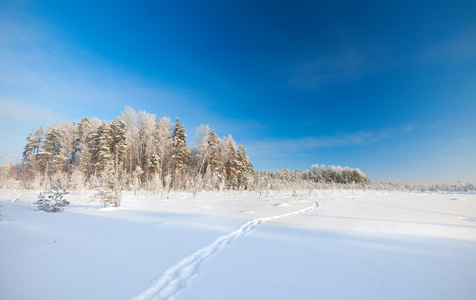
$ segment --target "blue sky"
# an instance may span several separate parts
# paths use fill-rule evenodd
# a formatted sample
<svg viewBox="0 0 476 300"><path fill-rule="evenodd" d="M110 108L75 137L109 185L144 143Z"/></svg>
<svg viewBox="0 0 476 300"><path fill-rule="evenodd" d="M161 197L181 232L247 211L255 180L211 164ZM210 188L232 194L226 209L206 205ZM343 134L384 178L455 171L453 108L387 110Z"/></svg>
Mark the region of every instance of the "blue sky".
<svg viewBox="0 0 476 300"><path fill-rule="evenodd" d="M374 181L425 182L476 182L476 1L129 1L0 1L0 153L2 161L11 153L19 161L25 138L31 129L67 121L78 121L84 116L109 120L121 114L126 106L171 118L180 117L191 141L197 126L203 123L214 127L220 136L231 134L238 143L244 145L256 169L308 169L312 164L338 165L359 168Z"/></svg>

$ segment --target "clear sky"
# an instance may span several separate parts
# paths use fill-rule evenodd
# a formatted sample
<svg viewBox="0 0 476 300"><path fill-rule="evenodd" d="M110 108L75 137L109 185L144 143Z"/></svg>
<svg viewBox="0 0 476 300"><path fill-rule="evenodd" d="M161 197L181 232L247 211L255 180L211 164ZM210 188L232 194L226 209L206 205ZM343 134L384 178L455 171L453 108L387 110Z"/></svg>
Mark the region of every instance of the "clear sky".
<svg viewBox="0 0 476 300"><path fill-rule="evenodd" d="M309 169L312 164L338 165L359 168L374 181L422 182L476 182L476 1L144 1L0 1L0 153L2 162L11 152L19 162L26 137L32 128L45 127L65 121L78 121L84 116L109 120L120 115L126 106L171 118L180 117L192 142L196 127L203 123L214 127L219 136L231 134L238 143L244 145L256 169Z"/></svg>

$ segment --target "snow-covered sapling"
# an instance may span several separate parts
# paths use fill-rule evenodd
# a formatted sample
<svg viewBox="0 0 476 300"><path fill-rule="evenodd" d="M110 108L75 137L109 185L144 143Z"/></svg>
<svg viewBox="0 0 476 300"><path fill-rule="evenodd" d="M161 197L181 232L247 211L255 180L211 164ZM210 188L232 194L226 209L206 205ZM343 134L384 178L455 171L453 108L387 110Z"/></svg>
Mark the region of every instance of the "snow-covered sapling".
<svg viewBox="0 0 476 300"><path fill-rule="evenodd" d="M38 210L49 212L58 212L63 211L65 206L69 205L69 202L63 198L64 195L70 193L66 191L66 190L63 184L59 178L57 181L50 184L52 190L41 192L38 196L38 200L34 204L38 205Z"/></svg>

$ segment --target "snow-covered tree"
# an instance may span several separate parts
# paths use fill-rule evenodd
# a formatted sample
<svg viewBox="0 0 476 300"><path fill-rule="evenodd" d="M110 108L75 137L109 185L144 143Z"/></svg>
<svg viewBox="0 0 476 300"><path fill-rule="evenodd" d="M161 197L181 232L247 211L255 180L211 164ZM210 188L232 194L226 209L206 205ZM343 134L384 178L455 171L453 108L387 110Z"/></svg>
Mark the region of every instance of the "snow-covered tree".
<svg viewBox="0 0 476 300"><path fill-rule="evenodd" d="M131 175L135 168L138 164L139 158L137 154L139 153L139 136L138 119L138 115L136 111L128 105L118 118L119 121L123 121L126 125L126 143L127 147L125 161L124 166Z"/></svg>
<svg viewBox="0 0 476 300"><path fill-rule="evenodd" d="M243 149L237 148L231 136L221 139L206 125L200 126L197 130L196 146L191 151L188 145L184 127L178 118L174 126L169 118L163 118L158 121L156 115L141 112L137 113L128 106L116 120L107 122L95 118L89 119L85 116L77 125L73 122L50 126L44 133L41 128L37 131L32 130L27 138L19 171L23 186L40 185L49 185L52 175L59 174L73 184L75 190L84 185L92 185L96 178L100 177L106 168L112 168L116 183L120 189L126 186L133 187L138 178L140 187L155 190L162 190L166 183L164 179L167 174L171 176L169 187L175 189L213 189L222 187L235 188L252 181L254 172ZM144 172L139 176L135 175L138 166ZM80 177L78 172L83 172Z"/></svg>
<svg viewBox="0 0 476 300"><path fill-rule="evenodd" d="M64 210L64 207L70 204L67 200L63 198L64 195L70 193L66 191L66 190L64 185L59 177L56 181L51 182L50 187L51 185L51 190L43 192L38 195L38 200L34 204L38 205L38 210L49 212L59 212Z"/></svg>
<svg viewBox="0 0 476 300"><path fill-rule="evenodd" d="M24 145L24 150L22 154L24 162L29 160L33 153L33 144L32 142L34 138L34 135L33 128L26 139L27 142L25 146Z"/></svg>
<svg viewBox="0 0 476 300"><path fill-rule="evenodd" d="M147 176L149 172L148 167L148 163L152 158L156 152L156 146L157 144L155 132L156 130L156 123L157 115L149 114L144 111L140 111L138 115L139 133L139 165Z"/></svg>
<svg viewBox="0 0 476 300"><path fill-rule="evenodd" d="M51 126L46 130L46 135L43 141L43 149L40 150L38 154L38 162L42 171L46 174L53 174L57 172L62 170L62 164L63 162L61 154L62 144L61 145L62 140L61 133L56 126Z"/></svg>
<svg viewBox="0 0 476 300"><path fill-rule="evenodd" d="M213 128L209 134L208 141L208 167L211 172L219 178L221 178L223 170L222 151L220 138L216 134Z"/></svg>
<svg viewBox="0 0 476 300"><path fill-rule="evenodd" d="M90 121L87 117L83 117L78 125L78 137L75 151L76 151L75 157L77 158L77 163L80 167L83 173L83 177L88 178L91 171L90 167L91 163L91 148L90 150L92 136L94 131Z"/></svg>
<svg viewBox="0 0 476 300"><path fill-rule="evenodd" d="M77 152L76 149L78 141L78 128L75 122L63 122L58 125L58 129L60 133L61 139L61 148L60 155L62 162L62 166L63 172L67 173L72 171L72 166L73 168L74 163L78 161L78 159L76 156Z"/></svg>
<svg viewBox="0 0 476 300"><path fill-rule="evenodd" d="M205 165L208 159L209 154L208 151L208 143L210 131L211 131L208 125L201 124L196 130L196 135L195 142L196 146L194 147L196 155L196 159L195 162L198 167L198 172L203 173L205 169Z"/></svg>
<svg viewBox="0 0 476 300"><path fill-rule="evenodd" d="M186 138L185 129L183 125L179 123L181 121L177 116L176 123L174 129L172 133L172 155L174 170L175 174L180 174L180 176L183 176L183 171L184 167L190 156L191 152L186 142Z"/></svg>
<svg viewBox="0 0 476 300"><path fill-rule="evenodd" d="M158 158L159 165L158 170L160 178L163 180L166 172L169 167L169 162L171 161L172 151L172 144L173 142L171 133L171 129L173 125L170 118L164 117L156 123L156 132L155 130L157 144L156 145L157 148L156 151Z"/></svg>
<svg viewBox="0 0 476 300"><path fill-rule="evenodd" d="M107 163L101 171L95 186L95 193L92 197L92 200L100 202L105 207L112 205L116 207L120 206L120 196L116 187L116 178L113 166L111 162Z"/></svg>

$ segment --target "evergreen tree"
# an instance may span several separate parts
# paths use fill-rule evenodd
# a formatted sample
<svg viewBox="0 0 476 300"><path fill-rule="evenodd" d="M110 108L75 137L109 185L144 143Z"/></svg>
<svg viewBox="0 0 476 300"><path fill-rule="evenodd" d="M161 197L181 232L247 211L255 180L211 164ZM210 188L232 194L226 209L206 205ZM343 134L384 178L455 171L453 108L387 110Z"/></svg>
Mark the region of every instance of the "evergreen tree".
<svg viewBox="0 0 476 300"><path fill-rule="evenodd" d="M27 138L23 153L20 178L24 183L37 181L37 186L48 183L52 174L59 172L67 176L70 181L74 175L74 189L80 189L82 184L91 183L92 179L105 175L105 170L112 170L115 191L119 191L122 185L132 185L136 180L140 181L138 186L161 189L166 185L165 176L170 175L169 188L192 188L196 191L202 188L236 188L243 184L246 174L253 174L253 168L242 147L237 149L232 137L220 139L212 129L204 125L197 129L196 147L191 151L187 144L185 130L178 117L174 127L169 118L156 121L156 116L142 112L136 113L131 107L127 107L118 119L107 123L96 118L89 119L85 116L77 125L73 122L50 126L44 135L41 126L35 133L32 129ZM355 178L355 173L346 174L346 178ZM141 172L140 176L136 171L139 166ZM247 182L252 177L247 177Z"/></svg>
<svg viewBox="0 0 476 300"><path fill-rule="evenodd" d="M62 197L70 192L66 192L64 184L58 179L51 183L51 190L38 194L38 200L34 204L38 205L38 210L49 212L58 212L63 211L65 206L69 205L69 202Z"/></svg>
<svg viewBox="0 0 476 300"><path fill-rule="evenodd" d="M105 164L103 169L101 171L95 187L96 193L92 196L92 200L101 202L104 207L112 205L116 206L116 207L120 206L120 199L116 188L115 181L115 175L113 166L111 162Z"/></svg>
<svg viewBox="0 0 476 300"><path fill-rule="evenodd" d="M24 150L22 154L23 158L23 162L29 161L31 156L32 156L33 150L33 145L34 135L33 128L26 139L27 142L25 146L24 145Z"/></svg>
<svg viewBox="0 0 476 300"><path fill-rule="evenodd" d="M176 123L174 129L172 133L172 139L173 143L172 144L173 149L172 154L173 163L175 172L180 172L180 175L183 176L183 171L184 167L190 156L191 152L186 142L186 137L185 130L182 124L179 123L179 119L177 116Z"/></svg>
<svg viewBox="0 0 476 300"><path fill-rule="evenodd" d="M236 146L233 140L230 140L226 143L228 144L228 148L225 166L226 168L227 180L229 184L230 187L237 188L239 184L239 178L242 170L241 170L239 162L237 153Z"/></svg>
<svg viewBox="0 0 476 300"><path fill-rule="evenodd" d="M218 136L216 134L213 129L212 129L209 135L208 140L208 169L213 173L211 174L216 176L220 179L222 175L223 169L223 163L221 159L222 151L221 152L220 140Z"/></svg>
<svg viewBox="0 0 476 300"><path fill-rule="evenodd" d="M99 128L97 134L95 138L95 149L96 166L98 173L104 170L108 164L113 165L113 154L111 151L113 144L113 132L111 126L110 126L104 122Z"/></svg>
<svg viewBox="0 0 476 300"><path fill-rule="evenodd" d="M121 164L124 162L126 156L127 146L126 136L127 128L126 130L127 124L123 121L116 121L111 124L112 128L113 140L112 149L114 157L118 156L118 163Z"/></svg>
<svg viewBox="0 0 476 300"><path fill-rule="evenodd" d="M92 158L92 150L90 149L92 145L93 131L91 124L88 118L84 117L78 125L78 133L77 146L75 150L76 152L76 156L84 177L87 178L92 170L90 169Z"/></svg>
<svg viewBox="0 0 476 300"><path fill-rule="evenodd" d="M63 172L67 173L71 173L73 165L77 162L76 151L78 136L78 128L75 122L65 122L58 125L58 129L60 133L61 145L61 154L62 166Z"/></svg>
<svg viewBox="0 0 476 300"><path fill-rule="evenodd" d="M47 174L51 173L53 174L62 169L61 167L63 162L61 151L62 147L61 142L61 134L59 130L54 125L48 128L43 144L43 151L40 151L39 156L39 161L43 171Z"/></svg>

